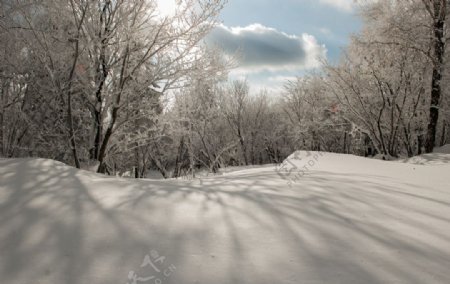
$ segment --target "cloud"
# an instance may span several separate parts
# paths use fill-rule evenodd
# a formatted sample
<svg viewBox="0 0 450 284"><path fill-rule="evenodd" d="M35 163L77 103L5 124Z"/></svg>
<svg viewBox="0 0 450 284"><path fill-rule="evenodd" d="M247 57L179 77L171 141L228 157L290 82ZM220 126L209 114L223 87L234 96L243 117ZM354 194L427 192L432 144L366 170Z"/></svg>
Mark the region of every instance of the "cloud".
<svg viewBox="0 0 450 284"><path fill-rule="evenodd" d="M232 56L237 55L240 64L238 69L244 73L249 72L295 70L301 70L320 67L320 59L326 57L326 49L324 45L320 45L314 36L306 34L299 36L287 34L270 27L266 27L260 24L253 24L246 27L228 27L223 25L219 25L214 28L206 38L207 44L214 44L222 48L226 55Z"/></svg>

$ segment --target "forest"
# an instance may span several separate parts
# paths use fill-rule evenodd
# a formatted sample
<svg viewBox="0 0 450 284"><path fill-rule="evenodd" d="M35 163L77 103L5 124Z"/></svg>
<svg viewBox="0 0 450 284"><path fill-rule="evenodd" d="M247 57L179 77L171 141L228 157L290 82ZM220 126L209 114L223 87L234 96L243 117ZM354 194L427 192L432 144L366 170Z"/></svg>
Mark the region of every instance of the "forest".
<svg viewBox="0 0 450 284"><path fill-rule="evenodd" d="M155 0L70 0L66 1L0 0L0 158L37 157L54 159L79 168L89 168L110 175L122 175L127 172L137 178L144 178L150 170L158 170L165 179L193 175L200 169L215 173L228 166L252 165L279 163L296 150L324 151L382 158L387 160L429 153L450 141L450 120L448 42L450 3L445 0L383 0L361 3L359 12L364 21L363 29L352 37L337 63L322 61L322 68L285 82L284 88L278 93L267 91L254 92L246 80L231 80L227 74L239 64L239 51L233 59L221 53L220 46L207 45L203 39L219 22L219 16L226 0L181 0L175 14L159 16Z"/></svg>

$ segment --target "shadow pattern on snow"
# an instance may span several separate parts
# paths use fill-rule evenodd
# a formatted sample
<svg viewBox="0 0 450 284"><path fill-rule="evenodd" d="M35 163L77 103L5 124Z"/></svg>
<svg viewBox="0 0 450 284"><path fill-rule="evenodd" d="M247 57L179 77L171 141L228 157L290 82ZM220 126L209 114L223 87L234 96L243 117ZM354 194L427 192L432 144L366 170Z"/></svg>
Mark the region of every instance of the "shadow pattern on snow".
<svg viewBox="0 0 450 284"><path fill-rule="evenodd" d="M157 250L178 268L174 274L164 279L162 283L384 283L449 283L450 251L450 194L444 190L425 188L412 184L405 190L405 181L384 177L315 171L290 188L272 169L246 175L217 177L188 181L156 181L109 178L77 170L56 162L40 159L0 160L0 282L5 284L38 282L45 283L126 283L129 271L139 268L145 255L152 249Z"/></svg>

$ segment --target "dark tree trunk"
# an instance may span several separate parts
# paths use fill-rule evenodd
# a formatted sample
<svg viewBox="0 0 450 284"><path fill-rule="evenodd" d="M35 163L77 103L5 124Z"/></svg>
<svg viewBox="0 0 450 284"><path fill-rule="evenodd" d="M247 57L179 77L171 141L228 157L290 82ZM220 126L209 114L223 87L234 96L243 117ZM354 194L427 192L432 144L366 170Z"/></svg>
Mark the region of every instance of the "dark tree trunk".
<svg viewBox="0 0 450 284"><path fill-rule="evenodd" d="M105 162L106 152L108 146L109 140L112 134L115 121L117 117L117 112L118 108L114 108L112 114L113 112L112 119L113 121L107 129L99 153L98 162L99 160L99 166L97 172L100 173L106 173L106 166Z"/></svg>
<svg viewBox="0 0 450 284"><path fill-rule="evenodd" d="M72 152L74 161L76 168L81 168L81 166L78 158L76 141L73 123L72 104L71 91L69 91L68 98L67 116L69 129L69 138Z"/></svg>
<svg viewBox="0 0 450 284"><path fill-rule="evenodd" d="M107 168L105 163L106 153L111 136L112 136L116 121L118 118L122 93L127 80L126 81L125 74L125 70L127 66L128 59L129 53L129 47L127 46L125 53L122 60L122 64L120 76L120 88L115 98L111 113L111 117L110 122L105 132L99 151L98 162L99 160L99 166L97 172L100 173L106 173Z"/></svg>
<svg viewBox="0 0 450 284"><path fill-rule="evenodd" d="M179 144L178 151L175 163L174 171L172 177L175 178L179 177L179 176L181 173L181 164L183 159L184 153L184 136L182 136Z"/></svg>
<svg viewBox="0 0 450 284"><path fill-rule="evenodd" d="M5 157L5 153L4 136L4 116L4 110L3 108L0 112L0 157Z"/></svg>
<svg viewBox="0 0 450 284"><path fill-rule="evenodd" d="M96 134L94 142L94 159L98 159L100 146L101 145L102 127L101 115L100 112L96 112L96 118L95 116L96 122Z"/></svg>
<svg viewBox="0 0 450 284"><path fill-rule="evenodd" d="M419 135L417 138L418 148L418 155L420 155L423 153L422 149L423 151L423 142L424 138L423 135Z"/></svg>
<svg viewBox="0 0 450 284"><path fill-rule="evenodd" d="M439 0L435 0L434 7L434 22L433 26L434 46L433 45L434 53L434 59L432 79L432 85L430 107L429 122L427 130L427 135L425 145L425 153L431 153L436 143L436 135L439 116L439 112L441 93L442 70L445 48L444 28L446 9L446 1Z"/></svg>
<svg viewBox="0 0 450 284"><path fill-rule="evenodd" d="M347 132L344 132L343 148L343 153L346 154L347 152L346 153L347 145Z"/></svg>
<svg viewBox="0 0 450 284"><path fill-rule="evenodd" d="M93 160L97 160L99 156L99 152L101 144L102 128L101 115L100 111L98 111L94 109L93 111L92 109L92 115L94 122L94 133L95 131L94 143L91 149L90 150L90 159Z"/></svg>
<svg viewBox="0 0 450 284"><path fill-rule="evenodd" d="M244 160L245 165L247 166L249 164L248 161L247 155L247 151L243 135L242 134L240 127L238 128L238 132L239 142L241 147L242 153Z"/></svg>
<svg viewBox="0 0 450 284"><path fill-rule="evenodd" d="M69 77L69 83L67 89L67 122L69 133L69 141L74 161L76 168L81 168L81 166L78 158L74 127L73 119L72 98L72 84L75 72L76 65L78 61L79 53L79 44L78 39L75 44L75 50L74 59L71 71Z"/></svg>
<svg viewBox="0 0 450 284"><path fill-rule="evenodd" d="M103 89L105 85L105 82L109 74L106 56L106 49L108 44L109 22L106 21L107 13L111 3L107 2L104 6L100 18L100 23L105 26L100 31L98 35L101 44L97 73L96 83L98 87L95 93L96 103L93 108L92 113L95 125L95 133L94 144L91 150L90 158L94 160L98 160L101 143L101 138L103 134L102 109L103 100L102 95Z"/></svg>
<svg viewBox="0 0 450 284"><path fill-rule="evenodd" d="M87 7L87 3L83 10L81 19L78 24L77 35L75 41L75 45L74 58L68 80L67 95L67 122L69 130L69 139L73 157L76 168L81 168L77 152L77 148L75 136L75 132L73 122L72 96L73 92L72 87L76 69L80 53L80 45L79 41L81 33L81 29L85 18L88 6Z"/></svg>

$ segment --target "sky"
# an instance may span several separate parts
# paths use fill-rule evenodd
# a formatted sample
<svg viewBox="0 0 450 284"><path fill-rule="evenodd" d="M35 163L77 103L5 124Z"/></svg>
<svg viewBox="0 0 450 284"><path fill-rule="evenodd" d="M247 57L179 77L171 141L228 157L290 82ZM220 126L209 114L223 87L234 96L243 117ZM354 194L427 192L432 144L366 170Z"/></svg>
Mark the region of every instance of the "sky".
<svg viewBox="0 0 450 284"><path fill-rule="evenodd" d="M335 63L339 59L342 48L348 44L350 36L361 28L361 22L357 15L357 5L355 0L228 0L219 18L221 24L211 31L206 40L207 44L219 46L227 55L237 55L239 66L231 71L229 79L247 79L253 92L257 92L264 88L270 91L279 91L286 80L305 75L309 72L320 69L322 58ZM162 11L169 12L175 0L159 0Z"/></svg>

